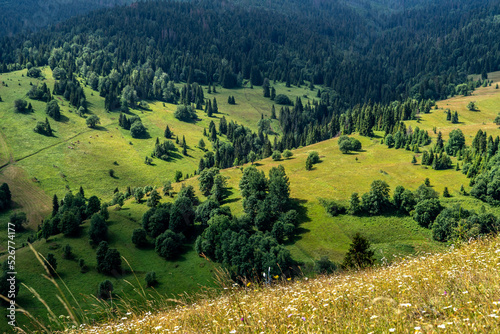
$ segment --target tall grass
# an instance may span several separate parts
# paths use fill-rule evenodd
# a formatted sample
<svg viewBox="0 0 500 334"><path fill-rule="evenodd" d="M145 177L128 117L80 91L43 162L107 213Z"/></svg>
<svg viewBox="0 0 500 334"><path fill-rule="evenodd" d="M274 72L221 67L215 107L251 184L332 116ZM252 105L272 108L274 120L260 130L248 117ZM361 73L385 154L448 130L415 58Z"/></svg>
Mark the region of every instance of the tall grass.
<svg viewBox="0 0 500 334"><path fill-rule="evenodd" d="M256 286L249 284L244 287L229 286L221 297L200 300L189 305L180 304L166 311L139 313L130 312L120 319L95 326L86 326L73 332L126 333L259 333L277 332L282 333L424 333L434 332L443 333L498 332L500 327L500 243L498 238L490 237L454 247L441 254L422 254L398 259L390 266L311 279L303 278L292 281L284 281L275 276L272 286Z"/></svg>

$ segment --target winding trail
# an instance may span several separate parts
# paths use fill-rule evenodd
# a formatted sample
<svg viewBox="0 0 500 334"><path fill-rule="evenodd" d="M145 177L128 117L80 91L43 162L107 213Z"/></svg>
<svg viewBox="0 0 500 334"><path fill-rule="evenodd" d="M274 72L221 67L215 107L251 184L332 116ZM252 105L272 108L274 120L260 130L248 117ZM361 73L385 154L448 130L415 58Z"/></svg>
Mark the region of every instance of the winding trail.
<svg viewBox="0 0 500 334"><path fill-rule="evenodd" d="M28 228L36 231L38 226L45 217L51 212L52 198L47 194L37 185L36 181L30 179L25 170L18 166L17 162L34 156L39 153L70 141L79 136L95 130L96 129L88 129L58 142L44 147L27 155L15 160L8 146L2 133L0 131L0 184L4 182L8 184L12 194L13 208L21 210L27 214L28 221ZM113 122L104 126L112 126L117 122Z"/></svg>

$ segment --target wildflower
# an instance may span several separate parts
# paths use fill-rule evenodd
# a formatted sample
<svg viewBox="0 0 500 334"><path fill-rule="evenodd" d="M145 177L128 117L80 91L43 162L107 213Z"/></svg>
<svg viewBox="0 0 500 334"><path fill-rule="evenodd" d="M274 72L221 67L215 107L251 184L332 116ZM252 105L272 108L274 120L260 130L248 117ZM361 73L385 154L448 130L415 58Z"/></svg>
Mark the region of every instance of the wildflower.
<svg viewBox="0 0 500 334"><path fill-rule="evenodd" d="M443 295L447 295L447 293L448 292L444 291Z"/></svg>
<svg viewBox="0 0 500 334"><path fill-rule="evenodd" d="M290 314L286 317L290 318L293 314Z"/></svg>
<svg viewBox="0 0 500 334"><path fill-rule="evenodd" d="M279 275L276 275L272 278L277 279L279 278Z"/></svg>
<svg viewBox="0 0 500 334"><path fill-rule="evenodd" d="M290 276L288 279L287 277L287 281L291 281L291 280ZM307 281L307 276L306 279Z"/></svg>
<svg viewBox="0 0 500 334"><path fill-rule="evenodd" d="M443 324L436 326L439 328L445 329L447 327Z"/></svg>
<svg viewBox="0 0 500 334"><path fill-rule="evenodd" d="M248 288L251 284L251 282L248 282L247 285Z"/></svg>
<svg viewBox="0 0 500 334"><path fill-rule="evenodd" d="M402 307L411 307L411 303L403 303L398 306Z"/></svg>
<svg viewBox="0 0 500 334"><path fill-rule="evenodd" d="M391 332L395 332L396 329L394 328L390 328L389 331L389 332L393 333Z"/></svg>
<svg viewBox="0 0 500 334"><path fill-rule="evenodd" d="M377 315L373 315L369 318L372 320L378 318L378 316Z"/></svg>
<svg viewBox="0 0 500 334"><path fill-rule="evenodd" d="M236 333L236 330L231 330L233 331L228 332L233 334Z"/></svg>
<svg viewBox="0 0 500 334"><path fill-rule="evenodd" d="M240 318L241 321L245 321L244 320L243 316L242 318Z"/></svg>

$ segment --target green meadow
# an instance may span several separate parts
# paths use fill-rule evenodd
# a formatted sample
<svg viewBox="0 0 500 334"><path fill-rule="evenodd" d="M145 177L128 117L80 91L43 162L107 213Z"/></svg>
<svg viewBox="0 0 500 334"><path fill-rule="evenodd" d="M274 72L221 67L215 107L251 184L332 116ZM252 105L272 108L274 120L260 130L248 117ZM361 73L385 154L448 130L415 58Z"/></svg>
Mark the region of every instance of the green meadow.
<svg viewBox="0 0 500 334"><path fill-rule="evenodd" d="M205 98L217 99L220 113L211 118L198 110L199 121L192 123L181 122L174 118L175 105L154 101L147 101L151 110L130 110L133 114L140 116L149 133L148 139L133 139L129 132L118 126L118 112L105 112L103 98L86 86L85 93L90 104L90 112L98 116L102 122L97 129L89 129L68 102L57 95L64 117L62 122L50 121L56 136L46 137L33 131L36 122L45 120L45 103L27 99L25 95L31 86L42 81L26 77L26 70L0 75L0 95L4 102L0 102L0 167L0 182L7 182L13 191L14 210L27 212L30 221L27 231L18 233L15 241L19 247L35 232L40 221L50 213L52 196L56 194L61 199L68 190L75 192L82 186L87 197L97 195L103 201L110 201L115 188L124 191L127 186L162 186L166 180L172 181L176 170L192 176L204 152L196 146L202 137L210 150L209 139L203 136L203 129L223 116L255 131L262 114L270 116L272 101L262 97L261 87L227 90L217 87L217 93L205 94ZM343 215L330 218L319 203L319 198L335 199L346 204L352 192L361 194L368 191L373 180L384 179L393 189L400 184L414 191L427 177L440 195L447 186L453 197L441 199L446 206L457 203L479 211L484 204L458 192L462 184L468 192L469 180L460 172L453 169L438 171L420 165L420 153L415 164L410 163L414 152L390 149L380 143L383 133L376 132L374 139L355 135L364 148L361 152L346 154L339 152L336 138L294 150L292 159L275 161L269 158L256 162L257 167L267 173L274 166L283 165L290 180L291 197L296 204L300 215L300 232L294 242L287 245L295 259L303 263L303 271L307 274L322 255L340 263L347 250L352 236L359 231L371 241L379 261L391 261L393 256L421 252L436 252L446 246L433 241L429 230L422 228L408 216L392 215L370 217ZM157 255L153 249L138 250L131 242L132 231L141 225L142 215L148 208L129 199L122 208L110 207L109 242L111 248L116 248L130 264L130 269L124 263L125 275L110 278L96 272L95 253L87 238L88 221L82 225L82 238L66 238L60 235L34 242L35 249L43 255L54 252L58 263L59 282L64 281L85 310L91 308L95 301L88 296L96 293L98 283L109 278L118 294L135 297L135 288L126 282L144 286L146 272L156 271L160 285L151 294L159 293L178 298L182 295L200 293L206 287L213 287L216 265L196 255L192 244L187 244L183 255L177 261L166 261ZM442 132L446 141L449 131L457 127L463 130L468 145L479 128L496 137L500 132L493 121L500 107L500 90L495 90L495 83L489 87L480 88L471 96L453 98L437 102L438 108L423 116L419 123L413 120L405 124L427 130L434 139L433 127ZM34 288L58 315L66 313L56 297L57 290L42 277L43 269L29 248L25 246L17 249L16 264L19 281ZM161 139L167 123L177 137L185 136L188 146L188 156L183 156L179 144L177 153L169 162L154 158L152 166L143 162L152 151L157 137ZM235 215L243 212L238 185L242 172L239 166L221 171L227 177L230 196L225 201ZM36 316L46 317L47 310L26 288L21 287L17 302ZM276 84L277 94L284 93L294 100L297 95L305 102L317 94L305 87L286 88L283 84ZM9 212L0 214L0 252L5 255ZM35 108L32 114L14 113L13 100L25 97ZM310 151L317 151L322 159L310 172L305 169L305 161ZM446 121L445 108L458 111L460 124L454 125ZM74 260L62 259L62 247L68 243L73 248ZM44 81L52 91L54 81L50 69L44 68ZM193 185L201 198L196 177L190 177L181 183ZM80 273L77 259L83 259L89 267L89 272ZM469 101L476 101L480 111L470 111L465 107ZM227 104L228 96L235 96L236 105ZM277 120L272 122L273 129L279 133ZM487 209L499 214L500 210L484 205ZM182 184L177 182L173 187L177 192ZM115 177L109 175L109 169L114 169Z"/></svg>

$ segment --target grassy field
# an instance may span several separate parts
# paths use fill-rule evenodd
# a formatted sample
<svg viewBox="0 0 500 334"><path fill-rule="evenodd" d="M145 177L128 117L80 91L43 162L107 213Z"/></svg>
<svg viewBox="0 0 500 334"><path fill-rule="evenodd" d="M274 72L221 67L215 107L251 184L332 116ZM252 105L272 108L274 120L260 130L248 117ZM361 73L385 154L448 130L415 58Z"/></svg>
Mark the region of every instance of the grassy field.
<svg viewBox="0 0 500 334"><path fill-rule="evenodd" d="M161 185L167 180L173 180L174 171L192 174L204 152L196 146L210 120L202 111L198 113L200 120L195 123L180 122L172 116L177 106L149 100L150 111L132 110L141 118L149 133L149 139L134 139L117 124L119 113L105 113L103 99L89 89L84 88L92 112L100 117L101 125L96 129L86 128L85 119L77 115L65 100L61 100L64 122L50 122L57 135L50 138L32 132L37 121L45 119L45 103L30 100L36 112L28 115L13 113L13 101L24 96L35 80L25 77L26 70L0 75L0 82L8 83L8 87L0 85L0 95L4 101L0 103L0 165L8 164L0 170L0 182L7 182L11 187L16 210L28 212L29 230L18 234L16 241L20 246L50 211L52 194L63 197L67 190L77 191L82 185L87 196L96 194L104 201L110 200L116 187L123 191L127 186ZM443 250L444 245L432 241L429 230L419 227L409 216L389 215L377 217L328 216L318 199L328 198L347 203L352 192L366 193L374 179L385 180L394 189L398 184L414 190L428 178L438 194L447 186L453 197L442 200L447 206L456 203L478 210L483 203L458 193L462 183L468 191L469 180L455 170L436 171L411 162L413 152L392 149L380 144L382 133L377 133L375 138L356 136L363 144L363 152L343 155L338 149L337 138L294 150L292 159L279 161L265 159L255 164L267 173L274 166L283 164L290 179L291 194L300 214L300 233L295 242L287 245L295 259L303 263L303 269L306 273L322 255L340 263L348 247L352 236L359 231L372 242L377 258L391 260L394 256ZM185 291L193 293L213 284L214 265L197 256L191 245L187 245L185 254L177 261L165 261L151 249L138 251L131 243L132 230L140 226L141 218L147 207L128 201L120 211L110 207L110 247L117 248L128 261L142 285L147 271L156 271L160 282L158 293L177 296ZM493 86L480 88L471 97L458 97L438 102L438 108L458 110L461 123L456 126L447 121L442 109L423 115L420 123L413 121L406 124L425 129L435 138L432 128L436 126L446 139L449 132L458 126L465 133L468 145L479 128L496 137L500 132L493 122L500 104L500 91ZM60 276L86 308L92 308L88 296L96 293L98 283L107 278L95 271L95 250L88 244L88 237L70 239L57 235L48 242L38 241L33 245L43 256L50 252L56 254ZM217 93L204 95L217 98L220 113L212 120L223 116L256 130L261 114L270 115L272 101L263 98L261 88L217 89ZM59 314L65 313L55 297L55 289L41 279L42 269L29 249L25 247L17 250L18 278L24 283L35 288ZM152 167L143 163L152 150L157 136L161 138L167 123L177 136L185 136L189 146L187 158L179 154L169 162L155 159ZM226 202L234 214L242 214L242 207L238 184L242 173L239 167L221 171L228 179L230 195ZM22 287L18 299L19 304L40 317L46 316L45 308ZM117 292L128 295L134 295L133 288L124 281L136 280L131 272L127 270L123 276L111 278ZM317 94L305 88L288 88L278 83L277 94L284 93L292 97L301 96L304 100ZM310 171L305 170L306 156L313 150L319 153L322 161ZM5 252L7 213L2 213L0 220L0 252ZM70 243L76 256L74 260L62 259L62 247ZM91 269L82 275L76 261L82 257ZM44 69L45 80L50 88L54 85L50 69ZM465 107L470 100L476 101L480 111L470 112ZM191 178L183 182L198 188L197 178ZM226 103L228 96L234 96L237 104L233 106ZM116 178L109 177L109 168L115 171ZM487 209L499 214L500 210L484 205ZM87 221L83 226L83 236L89 226ZM275 120L272 127L279 132ZM179 183L173 185L177 191L180 187Z"/></svg>
<svg viewBox="0 0 500 334"><path fill-rule="evenodd" d="M413 257L398 258L395 264L391 266L312 279L302 279L292 282L278 280L269 287L250 286L243 288L232 288L219 298L202 300L189 306L182 305L156 313L132 313L121 319L113 320L98 326L87 326L73 333L97 332L102 333L141 333L150 331L198 333L356 333L495 333L499 329L500 279L498 268L499 239L495 238L475 242L440 254L431 255L423 253Z"/></svg>

